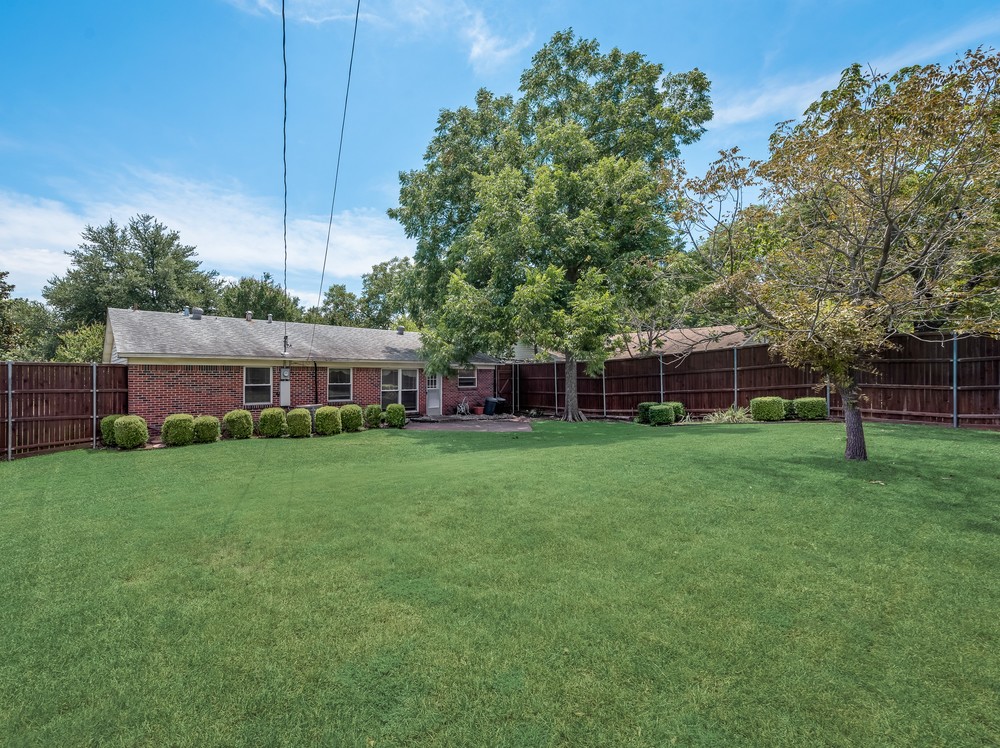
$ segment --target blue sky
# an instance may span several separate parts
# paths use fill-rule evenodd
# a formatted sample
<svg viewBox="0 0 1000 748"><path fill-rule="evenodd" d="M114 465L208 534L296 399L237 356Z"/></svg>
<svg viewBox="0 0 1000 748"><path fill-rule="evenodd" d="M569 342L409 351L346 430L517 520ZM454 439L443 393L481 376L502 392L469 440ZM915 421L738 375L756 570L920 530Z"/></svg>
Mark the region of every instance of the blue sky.
<svg viewBox="0 0 1000 748"><path fill-rule="evenodd" d="M77 246L83 226L150 212L198 248L199 260L228 277L282 273L280 0L104 0L100 2L8 0L0 17L0 267L16 286L15 295L38 298L47 279L68 267L64 251ZM418 167L440 110L471 103L478 87L511 93L532 55L555 31L569 27L603 46L639 51L674 72L699 67L709 75L716 115L703 139L683 152L691 172L702 170L718 149L738 145L749 155L762 156L775 122L795 117L855 60L887 72L907 64L950 60L979 44L1000 48L1000 9L995 2L750 2L712 3L572 1L486 3L473 0L364 0L327 279L360 291L360 275L378 261L412 253L412 245L384 212L397 203L399 171ZM289 289L309 305L317 299L353 19L354 0L287 0L289 80Z"/></svg>

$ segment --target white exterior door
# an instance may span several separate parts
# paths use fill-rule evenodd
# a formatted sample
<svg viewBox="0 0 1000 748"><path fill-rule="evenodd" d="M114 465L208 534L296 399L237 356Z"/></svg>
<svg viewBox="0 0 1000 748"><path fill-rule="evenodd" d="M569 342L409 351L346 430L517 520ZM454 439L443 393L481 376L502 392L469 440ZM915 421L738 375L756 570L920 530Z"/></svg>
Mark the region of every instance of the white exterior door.
<svg viewBox="0 0 1000 748"><path fill-rule="evenodd" d="M427 415L442 415L442 401L441 378L439 375L426 375L427 390L426 399L426 411Z"/></svg>

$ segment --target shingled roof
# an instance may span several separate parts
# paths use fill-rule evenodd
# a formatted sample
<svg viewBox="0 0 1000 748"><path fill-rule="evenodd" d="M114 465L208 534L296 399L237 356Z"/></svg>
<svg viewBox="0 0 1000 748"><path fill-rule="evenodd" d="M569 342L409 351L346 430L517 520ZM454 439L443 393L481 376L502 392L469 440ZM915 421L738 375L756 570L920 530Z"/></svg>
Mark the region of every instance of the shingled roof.
<svg viewBox="0 0 1000 748"><path fill-rule="evenodd" d="M281 359L286 325L281 321L252 320L204 315L198 319L183 314L109 308L107 313L108 341L119 358L224 359ZM420 334L387 330L288 322L287 329L289 344L287 360L311 360L329 362L374 363L381 362L422 363ZM469 362L475 364L497 364L498 360L478 354Z"/></svg>

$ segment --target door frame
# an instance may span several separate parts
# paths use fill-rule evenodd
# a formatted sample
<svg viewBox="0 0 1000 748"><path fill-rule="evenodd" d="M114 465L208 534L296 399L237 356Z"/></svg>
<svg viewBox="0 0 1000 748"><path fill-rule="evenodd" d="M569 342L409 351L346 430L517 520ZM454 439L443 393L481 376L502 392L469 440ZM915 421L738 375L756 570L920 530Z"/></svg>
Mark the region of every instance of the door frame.
<svg viewBox="0 0 1000 748"><path fill-rule="evenodd" d="M426 388L425 398L426 414L439 416L443 414L443 377L440 375L427 375L425 372L425 390ZM432 391L437 393L438 397L438 403L436 412L431 412L430 395ZM436 379L437 387L430 387L432 379Z"/></svg>

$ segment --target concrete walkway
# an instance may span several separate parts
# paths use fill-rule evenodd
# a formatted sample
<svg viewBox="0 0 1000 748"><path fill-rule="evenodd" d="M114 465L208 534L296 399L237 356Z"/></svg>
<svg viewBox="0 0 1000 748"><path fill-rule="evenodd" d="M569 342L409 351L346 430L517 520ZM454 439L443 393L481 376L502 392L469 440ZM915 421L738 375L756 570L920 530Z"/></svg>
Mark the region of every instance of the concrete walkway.
<svg viewBox="0 0 1000 748"><path fill-rule="evenodd" d="M531 420L518 418L494 419L490 418L478 419L465 417L453 419L446 417L436 421L409 421L405 428L409 430L438 430L461 431L496 432L532 432Z"/></svg>

